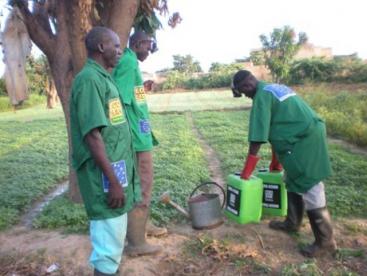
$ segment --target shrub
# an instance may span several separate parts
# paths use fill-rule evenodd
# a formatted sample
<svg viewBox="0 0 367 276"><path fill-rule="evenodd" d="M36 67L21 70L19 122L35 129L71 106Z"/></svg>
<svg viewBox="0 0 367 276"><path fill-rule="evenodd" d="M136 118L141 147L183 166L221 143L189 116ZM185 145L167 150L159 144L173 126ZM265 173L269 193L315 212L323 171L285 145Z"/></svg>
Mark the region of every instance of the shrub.
<svg viewBox="0 0 367 276"><path fill-rule="evenodd" d="M46 97L43 95L34 94L30 94L28 99L21 104L15 107L11 105L9 97L5 96L0 96L0 112L13 111L11 110L18 109L24 109L37 105L42 104L46 104Z"/></svg>

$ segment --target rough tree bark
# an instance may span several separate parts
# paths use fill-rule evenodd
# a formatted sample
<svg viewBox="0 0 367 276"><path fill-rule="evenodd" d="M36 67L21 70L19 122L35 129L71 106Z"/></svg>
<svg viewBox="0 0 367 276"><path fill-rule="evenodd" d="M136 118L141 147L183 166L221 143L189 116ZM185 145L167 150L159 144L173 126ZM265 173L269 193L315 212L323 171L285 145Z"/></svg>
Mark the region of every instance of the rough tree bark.
<svg viewBox="0 0 367 276"><path fill-rule="evenodd" d="M69 157L71 150L70 136L69 103L69 95L72 82L74 77L80 70L84 64L86 57L86 53L84 45L84 38L86 33L98 22L105 22L106 26L111 28L118 33L123 48L125 46L139 6L140 0L111 0L107 1L95 0L50 0L37 2L31 10L25 0L18 0L13 3L18 6L24 17L28 32L32 40L47 57L60 101L64 112L68 135L69 149ZM77 187L76 175L69 164L70 171L69 176L69 194L71 199L76 202L81 202L80 194ZM95 5L98 5L99 14L100 18L97 21L95 13ZM55 21L55 28L51 29L50 19Z"/></svg>

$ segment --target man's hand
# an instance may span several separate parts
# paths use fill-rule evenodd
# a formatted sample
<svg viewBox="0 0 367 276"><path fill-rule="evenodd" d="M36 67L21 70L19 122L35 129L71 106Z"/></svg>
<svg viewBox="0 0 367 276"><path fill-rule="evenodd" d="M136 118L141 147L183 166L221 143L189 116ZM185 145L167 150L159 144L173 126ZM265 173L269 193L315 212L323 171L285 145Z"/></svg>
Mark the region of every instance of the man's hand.
<svg viewBox="0 0 367 276"><path fill-rule="evenodd" d="M122 207L125 203L125 197L123 189L121 185L116 181L110 181L110 185L108 195L108 206L111 208L118 208Z"/></svg>
<svg viewBox="0 0 367 276"><path fill-rule="evenodd" d="M109 180L110 184L107 203L110 208L118 208L122 207L125 203L125 199L123 189L121 185L120 185L112 167L107 157L103 140L101 135L99 129L95 128L88 133L85 137L85 140L91 152L93 158L96 164L100 167L102 171L106 176Z"/></svg>
<svg viewBox="0 0 367 276"><path fill-rule="evenodd" d="M273 171L282 171L283 169L282 165L279 162L273 149L272 147L272 158L271 162L269 166L269 170L270 172Z"/></svg>
<svg viewBox="0 0 367 276"><path fill-rule="evenodd" d="M243 169L240 175L241 178L246 180L249 179L253 171L255 170L257 162L260 160L260 157L258 157L255 155L249 154L247 158Z"/></svg>

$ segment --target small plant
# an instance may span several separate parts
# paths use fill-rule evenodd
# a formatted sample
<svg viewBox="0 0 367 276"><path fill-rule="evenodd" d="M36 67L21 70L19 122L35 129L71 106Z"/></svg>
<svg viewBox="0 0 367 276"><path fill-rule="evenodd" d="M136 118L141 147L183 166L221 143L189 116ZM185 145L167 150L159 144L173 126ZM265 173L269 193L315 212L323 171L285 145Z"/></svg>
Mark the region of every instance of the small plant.
<svg viewBox="0 0 367 276"><path fill-rule="evenodd" d="M321 276L324 274L323 273L317 265L314 259L300 264L291 264L287 265L282 269L281 274L283 276L310 276L308 275L317 276Z"/></svg>
<svg viewBox="0 0 367 276"><path fill-rule="evenodd" d="M339 248L337 251L337 253L336 258L341 261L342 261L349 258L357 258L355 257L361 258L365 257L365 255L364 250L360 249L343 248Z"/></svg>

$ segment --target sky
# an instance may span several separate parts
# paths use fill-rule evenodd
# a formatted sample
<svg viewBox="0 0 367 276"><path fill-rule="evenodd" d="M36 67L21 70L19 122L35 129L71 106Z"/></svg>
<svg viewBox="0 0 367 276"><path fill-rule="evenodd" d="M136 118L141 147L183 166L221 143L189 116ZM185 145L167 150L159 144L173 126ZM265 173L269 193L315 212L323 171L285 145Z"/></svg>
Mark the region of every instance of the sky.
<svg viewBox="0 0 367 276"><path fill-rule="evenodd" d="M161 69L173 67L173 55L192 55L198 61L206 72L213 62L230 63L239 58L247 57L252 49L261 48L259 37L262 34L269 35L274 28L281 28L286 25L293 27L296 32L306 32L310 43L323 47L331 47L334 55L357 53L362 58L367 59L367 38L366 33L367 21L365 13L367 9L367 2L362 0L352 0L346 1L336 0L259 0L254 1L238 0L168 0L169 9L171 13L179 11L183 20L174 30L167 25L168 18L162 18L163 30L157 31L158 51L141 64L141 70L153 73ZM0 74L2 74L4 66L0 60ZM0 0L1 6L6 0Z"/></svg>

